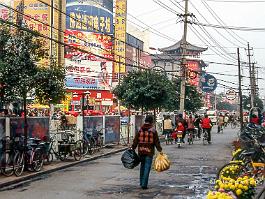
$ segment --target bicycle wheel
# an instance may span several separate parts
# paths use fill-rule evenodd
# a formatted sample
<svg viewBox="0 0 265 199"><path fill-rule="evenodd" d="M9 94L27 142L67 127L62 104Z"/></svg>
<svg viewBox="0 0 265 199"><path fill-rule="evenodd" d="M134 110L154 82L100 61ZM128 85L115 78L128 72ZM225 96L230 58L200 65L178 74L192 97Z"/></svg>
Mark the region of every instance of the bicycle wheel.
<svg viewBox="0 0 265 199"><path fill-rule="evenodd" d="M265 187L263 187L263 188L258 194L255 198L256 199L264 199L265 197Z"/></svg>
<svg viewBox="0 0 265 199"><path fill-rule="evenodd" d="M89 140L87 143L88 149L88 154L91 155L95 152L95 147L94 142L91 141L93 140Z"/></svg>
<svg viewBox="0 0 265 199"><path fill-rule="evenodd" d="M234 129L235 129L237 125L234 121L232 124L231 122L231 128Z"/></svg>
<svg viewBox="0 0 265 199"><path fill-rule="evenodd" d="M88 149L89 151L88 146L88 145L86 141L82 140L78 140L76 143L79 147L81 150L82 155L84 156L88 154Z"/></svg>
<svg viewBox="0 0 265 199"><path fill-rule="evenodd" d="M237 179L238 177L247 176L245 175L250 176L248 175L248 171L247 169L243 164L239 163L235 163L231 162L231 163L226 164L219 170L217 175L217 179L222 179L224 177L229 177L233 179Z"/></svg>
<svg viewBox="0 0 265 199"><path fill-rule="evenodd" d="M7 152L6 151L3 155L2 153L1 163L0 161L1 169L2 174L8 177L12 175L13 175L14 171L12 159L11 154Z"/></svg>
<svg viewBox="0 0 265 199"><path fill-rule="evenodd" d="M33 153L32 164L32 169L35 171L40 171L42 169L43 165L43 158L41 150L36 150L34 154Z"/></svg>
<svg viewBox="0 0 265 199"><path fill-rule="evenodd" d="M80 148L76 148L74 151L74 158L77 162L78 161L80 160L82 156L81 149Z"/></svg>
<svg viewBox="0 0 265 199"><path fill-rule="evenodd" d="M17 152L14 157L13 164L14 168L14 172L16 176L21 176L24 170L25 166L24 152Z"/></svg>
<svg viewBox="0 0 265 199"><path fill-rule="evenodd" d="M47 157L46 156L47 163L49 163L53 162L53 153L49 151Z"/></svg>

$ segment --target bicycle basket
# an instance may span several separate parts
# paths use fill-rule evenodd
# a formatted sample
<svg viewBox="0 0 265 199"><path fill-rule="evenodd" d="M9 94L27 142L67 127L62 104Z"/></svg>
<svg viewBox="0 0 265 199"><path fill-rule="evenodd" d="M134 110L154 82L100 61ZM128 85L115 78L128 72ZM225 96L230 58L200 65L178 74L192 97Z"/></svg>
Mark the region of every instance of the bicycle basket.
<svg viewBox="0 0 265 199"><path fill-rule="evenodd" d="M24 138L22 137L15 137L14 142L14 148L18 150L23 150L24 148Z"/></svg>
<svg viewBox="0 0 265 199"><path fill-rule="evenodd" d="M246 140L240 139L240 148L243 149L253 148L253 146L254 142L251 140Z"/></svg>

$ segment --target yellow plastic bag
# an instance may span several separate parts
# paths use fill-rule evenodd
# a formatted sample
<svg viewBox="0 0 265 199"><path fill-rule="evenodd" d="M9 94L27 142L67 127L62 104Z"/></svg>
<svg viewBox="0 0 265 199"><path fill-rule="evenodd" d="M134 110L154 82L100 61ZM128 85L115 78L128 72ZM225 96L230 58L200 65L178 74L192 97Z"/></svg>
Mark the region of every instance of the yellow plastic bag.
<svg viewBox="0 0 265 199"><path fill-rule="evenodd" d="M156 157L154 161L154 168L157 172L161 172L169 169L170 167L170 162L167 155L163 153L159 153Z"/></svg>

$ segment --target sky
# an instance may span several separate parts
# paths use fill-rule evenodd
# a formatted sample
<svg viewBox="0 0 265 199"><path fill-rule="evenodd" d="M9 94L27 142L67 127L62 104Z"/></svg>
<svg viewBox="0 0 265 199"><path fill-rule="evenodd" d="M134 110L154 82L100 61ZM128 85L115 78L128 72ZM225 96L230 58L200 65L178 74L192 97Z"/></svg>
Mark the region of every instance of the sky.
<svg viewBox="0 0 265 199"><path fill-rule="evenodd" d="M247 51L247 42L253 50L250 51L251 57L251 62L257 62L258 71L260 94L261 98L265 96L265 25L264 21L265 17L265 1L259 0L189 0L188 8L190 13L196 15L191 20L199 22L203 24L209 24L233 27L247 27L253 29L262 28L262 31L245 31L222 29L188 24L187 41L193 44L209 48L200 57L206 62L215 62L223 64L210 63L206 70L214 75L220 83L216 91L217 93L224 92L231 88L238 88L237 66L230 65L233 64L237 65L237 47L240 47L240 59L244 62L248 62ZM151 30L150 35L150 46L156 48L160 48L169 46L180 40L183 34L183 24L177 14L184 12L180 6L184 7L184 0L128 0L128 17L129 23L137 24L141 31L143 28ZM242 64L243 71L243 89L249 89L249 74L248 65ZM245 90L242 92L247 95L249 91Z"/></svg>

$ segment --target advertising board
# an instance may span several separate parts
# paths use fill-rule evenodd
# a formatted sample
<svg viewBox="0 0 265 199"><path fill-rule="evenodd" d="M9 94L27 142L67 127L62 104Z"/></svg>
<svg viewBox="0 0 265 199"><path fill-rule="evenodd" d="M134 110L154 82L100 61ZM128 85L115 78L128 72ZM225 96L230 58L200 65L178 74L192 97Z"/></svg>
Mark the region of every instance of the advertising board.
<svg viewBox="0 0 265 199"><path fill-rule="evenodd" d="M115 36L114 55L115 62L114 65L114 73L125 73L126 71L125 61L126 51L126 28L127 4L127 0L116 0L116 7L115 13L116 11L115 20Z"/></svg>
<svg viewBox="0 0 265 199"><path fill-rule="evenodd" d="M188 73L188 80L189 84L193 86L198 86L199 84L199 80L201 79L199 79L201 70L199 66L199 62L197 61L187 61Z"/></svg>
<svg viewBox="0 0 265 199"><path fill-rule="evenodd" d="M113 9L111 9L110 4L113 4L113 1L110 0L109 2L105 1L92 1L86 0L88 1L67 0L66 9L66 29L79 30L81 31L92 32L108 34L113 34Z"/></svg>
<svg viewBox="0 0 265 199"><path fill-rule="evenodd" d="M10 0L1 0L1 4L2 4L4 5L0 5L0 19L2 19L6 21L9 20L13 19L12 18L13 13L12 13L11 9L8 9L8 7L13 7L12 2L14 1Z"/></svg>

